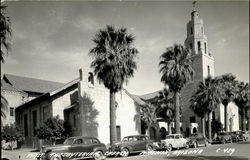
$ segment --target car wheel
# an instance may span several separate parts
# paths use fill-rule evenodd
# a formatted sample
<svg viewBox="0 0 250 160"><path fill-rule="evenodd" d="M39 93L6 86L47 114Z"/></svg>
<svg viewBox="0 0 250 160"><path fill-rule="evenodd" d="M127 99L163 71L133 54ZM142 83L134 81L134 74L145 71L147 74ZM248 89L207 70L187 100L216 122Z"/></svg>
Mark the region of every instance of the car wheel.
<svg viewBox="0 0 250 160"><path fill-rule="evenodd" d="M152 146L148 145L147 147L147 151L153 151L154 150Z"/></svg>
<svg viewBox="0 0 250 160"><path fill-rule="evenodd" d="M205 141L205 147L209 146L208 145L208 141Z"/></svg>
<svg viewBox="0 0 250 160"><path fill-rule="evenodd" d="M170 143L167 147L168 152L169 151L172 151L172 145Z"/></svg>
<svg viewBox="0 0 250 160"><path fill-rule="evenodd" d="M94 159L96 160L100 160L104 159L104 155L102 151L96 151L94 154Z"/></svg>
<svg viewBox="0 0 250 160"><path fill-rule="evenodd" d="M121 156L123 157L127 157L129 154L129 150L127 148L123 148L121 151Z"/></svg>
<svg viewBox="0 0 250 160"><path fill-rule="evenodd" d="M188 149L189 149L189 145L190 144L186 143L185 148Z"/></svg>
<svg viewBox="0 0 250 160"><path fill-rule="evenodd" d="M59 155L55 154L55 156L54 154L50 160L62 160L62 159Z"/></svg>
<svg viewBox="0 0 250 160"><path fill-rule="evenodd" d="M196 147L197 149L197 145L198 147L196 140L193 145L195 149Z"/></svg>
<svg viewBox="0 0 250 160"><path fill-rule="evenodd" d="M231 144L233 142L231 138L229 141Z"/></svg>
<svg viewBox="0 0 250 160"><path fill-rule="evenodd" d="M225 138L224 140L223 138L222 143L225 144L226 142Z"/></svg>

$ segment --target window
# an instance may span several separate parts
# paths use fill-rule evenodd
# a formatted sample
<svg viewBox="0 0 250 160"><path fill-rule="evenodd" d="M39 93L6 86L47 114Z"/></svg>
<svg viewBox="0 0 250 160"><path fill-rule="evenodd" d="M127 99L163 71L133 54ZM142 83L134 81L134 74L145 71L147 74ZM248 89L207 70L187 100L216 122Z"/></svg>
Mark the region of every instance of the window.
<svg viewBox="0 0 250 160"><path fill-rule="evenodd" d="M207 53L206 50L206 41L204 44L205 51L205 55Z"/></svg>
<svg viewBox="0 0 250 160"><path fill-rule="evenodd" d="M179 139L180 137L180 135L176 135L175 138L175 139Z"/></svg>
<svg viewBox="0 0 250 160"><path fill-rule="evenodd" d="M207 66L208 72L208 76L210 76L210 66L209 65Z"/></svg>
<svg viewBox="0 0 250 160"><path fill-rule="evenodd" d="M193 32L193 28L191 26L191 32L190 32L192 36Z"/></svg>
<svg viewBox="0 0 250 160"><path fill-rule="evenodd" d="M43 120L46 120L48 118L49 114L49 107L48 106L44 106L43 109Z"/></svg>
<svg viewBox="0 0 250 160"><path fill-rule="evenodd" d="M203 34L203 27L201 27L201 31Z"/></svg>
<svg viewBox="0 0 250 160"><path fill-rule="evenodd" d="M24 116L24 132L26 138L28 135L28 117L26 113Z"/></svg>
<svg viewBox="0 0 250 160"><path fill-rule="evenodd" d="M94 77L93 73L89 72L88 75L88 82L89 86L94 86Z"/></svg>
<svg viewBox="0 0 250 160"><path fill-rule="evenodd" d="M10 116L14 116L14 108L12 107L10 107Z"/></svg>
<svg viewBox="0 0 250 160"><path fill-rule="evenodd" d="M197 117L194 116L190 117L190 123L196 123L196 118Z"/></svg>
<svg viewBox="0 0 250 160"><path fill-rule="evenodd" d="M193 47L191 42L189 45L191 50L192 50Z"/></svg>
<svg viewBox="0 0 250 160"><path fill-rule="evenodd" d="M198 51L202 50L201 49L201 44L199 40L197 43L198 47Z"/></svg>

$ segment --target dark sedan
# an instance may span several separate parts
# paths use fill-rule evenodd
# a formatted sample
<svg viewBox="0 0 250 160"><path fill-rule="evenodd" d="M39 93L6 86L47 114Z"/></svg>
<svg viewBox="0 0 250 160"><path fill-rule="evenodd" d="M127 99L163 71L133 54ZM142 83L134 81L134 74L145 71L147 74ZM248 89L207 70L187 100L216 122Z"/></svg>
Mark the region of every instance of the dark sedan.
<svg viewBox="0 0 250 160"><path fill-rule="evenodd" d="M195 134L191 134L191 136L186 139L188 139L188 143L190 147L194 147L195 148L201 145L206 146L207 146L209 142L208 140L203 134L199 133L193 133Z"/></svg>
<svg viewBox="0 0 250 160"><path fill-rule="evenodd" d="M232 143L233 142L232 137L230 133L231 132L219 132L217 136L215 136L217 137L213 139L213 143L222 143L223 144L228 143Z"/></svg>
<svg viewBox="0 0 250 160"><path fill-rule="evenodd" d="M66 139L63 144L59 145L43 147L41 152L41 156L37 159L42 160L61 160L80 159L93 158L96 160L106 159L104 155L107 150L105 145L98 140L97 138L91 137L71 137L67 139Z"/></svg>
<svg viewBox="0 0 250 160"><path fill-rule="evenodd" d="M117 152L121 152L121 154L120 155L124 157L128 156L131 153L135 153L147 150L153 150L153 144L151 140L150 140L148 136L144 135L134 135L132 136L128 136L124 137L122 141L114 144L114 145L111 146L110 151Z"/></svg>

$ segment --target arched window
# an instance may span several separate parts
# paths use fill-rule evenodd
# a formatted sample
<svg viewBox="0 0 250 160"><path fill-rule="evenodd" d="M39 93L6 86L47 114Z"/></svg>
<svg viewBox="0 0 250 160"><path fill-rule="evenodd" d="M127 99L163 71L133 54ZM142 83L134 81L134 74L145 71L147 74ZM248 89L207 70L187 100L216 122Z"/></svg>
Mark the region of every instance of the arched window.
<svg viewBox="0 0 250 160"><path fill-rule="evenodd" d="M88 82L89 86L94 86L94 77L93 73L89 72L88 75Z"/></svg>

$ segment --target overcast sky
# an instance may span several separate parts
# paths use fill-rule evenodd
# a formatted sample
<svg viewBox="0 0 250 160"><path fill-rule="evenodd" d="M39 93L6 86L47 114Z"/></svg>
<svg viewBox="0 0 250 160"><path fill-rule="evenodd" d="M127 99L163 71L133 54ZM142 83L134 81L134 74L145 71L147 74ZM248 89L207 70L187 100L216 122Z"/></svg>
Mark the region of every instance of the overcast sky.
<svg viewBox="0 0 250 160"><path fill-rule="evenodd" d="M92 2L33 2L8 1L4 4L8 5L7 13L11 18L13 34L12 37L12 49L2 67L2 73L6 73L66 83L79 76L77 70L83 66L88 67L92 58L88 56L88 52L93 46L92 38L99 29L103 28L108 24L112 24L116 27L126 27L129 33L135 34L135 46L139 49L138 69L125 88L133 94L145 94L162 89L163 85L160 81L160 76L158 64L160 56L166 48L176 43L184 43L186 36L186 25L190 18L190 14L192 10L192 3L187 1L183 2L121 2L99 2L101 1ZM249 5L248 1L234 2L218 2L206 1L197 3L197 9L201 18L203 19L205 27L205 33L208 38L208 47L211 51L215 59L215 75L219 75L230 72L237 76L237 80L249 82Z"/></svg>

